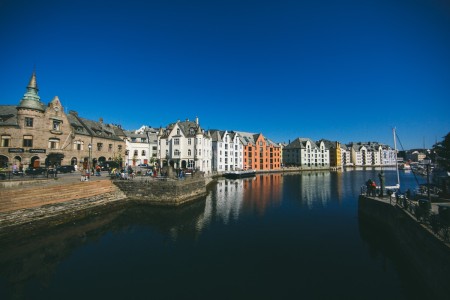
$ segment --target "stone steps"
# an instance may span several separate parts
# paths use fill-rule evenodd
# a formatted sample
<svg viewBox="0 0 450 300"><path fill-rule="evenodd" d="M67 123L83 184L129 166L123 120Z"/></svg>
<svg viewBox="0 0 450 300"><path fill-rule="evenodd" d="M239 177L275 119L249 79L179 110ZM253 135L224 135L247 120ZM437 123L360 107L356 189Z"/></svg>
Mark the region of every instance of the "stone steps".
<svg viewBox="0 0 450 300"><path fill-rule="evenodd" d="M0 191L0 212L6 212L26 208L30 208L44 205L64 202L76 199L93 197L102 194L114 192L118 190L116 186L109 180L97 180L99 181L79 182L70 182L57 185L34 187L30 189L16 189L15 191L9 190Z"/></svg>

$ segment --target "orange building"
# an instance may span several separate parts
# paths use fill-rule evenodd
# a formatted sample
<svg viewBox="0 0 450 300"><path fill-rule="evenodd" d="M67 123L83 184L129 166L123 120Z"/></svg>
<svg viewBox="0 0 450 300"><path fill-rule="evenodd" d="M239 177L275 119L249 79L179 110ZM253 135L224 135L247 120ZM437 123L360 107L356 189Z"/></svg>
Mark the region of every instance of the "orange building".
<svg viewBox="0 0 450 300"><path fill-rule="evenodd" d="M244 169L265 170L279 170L281 167L281 147L267 138L261 133L257 134L248 133L244 132L238 132L238 134L244 147L243 153L243 157L244 161L243 163Z"/></svg>

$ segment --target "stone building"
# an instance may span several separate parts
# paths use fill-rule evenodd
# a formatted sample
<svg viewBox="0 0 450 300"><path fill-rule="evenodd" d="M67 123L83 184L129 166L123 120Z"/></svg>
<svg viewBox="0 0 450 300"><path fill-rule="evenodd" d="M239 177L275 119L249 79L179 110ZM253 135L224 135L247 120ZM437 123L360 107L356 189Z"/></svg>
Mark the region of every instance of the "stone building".
<svg viewBox="0 0 450 300"><path fill-rule="evenodd" d="M0 134L1 138L0 151L0 168L7 168L11 169L14 164L20 167L38 167L64 165L76 165L80 167L92 166L102 161L113 160L122 161L125 149L124 134L120 127L103 123L102 118L97 122L79 117L77 113L73 111L66 114L57 95L46 105L40 100L35 72L33 72L25 94L18 105L0 105Z"/></svg>

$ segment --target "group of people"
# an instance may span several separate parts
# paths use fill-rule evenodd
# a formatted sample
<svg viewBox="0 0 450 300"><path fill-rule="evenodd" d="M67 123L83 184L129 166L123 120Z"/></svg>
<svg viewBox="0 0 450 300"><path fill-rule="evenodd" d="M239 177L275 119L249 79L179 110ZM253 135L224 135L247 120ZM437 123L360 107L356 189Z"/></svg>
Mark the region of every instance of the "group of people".
<svg viewBox="0 0 450 300"><path fill-rule="evenodd" d="M369 179L366 183L366 194L370 196L376 196L376 192L377 188L376 182L371 179Z"/></svg>
<svg viewBox="0 0 450 300"><path fill-rule="evenodd" d="M133 168L130 166L126 167L128 168L123 168L121 169L117 168L113 168L110 173L110 176L113 178L124 180L132 179L136 176L135 175Z"/></svg>

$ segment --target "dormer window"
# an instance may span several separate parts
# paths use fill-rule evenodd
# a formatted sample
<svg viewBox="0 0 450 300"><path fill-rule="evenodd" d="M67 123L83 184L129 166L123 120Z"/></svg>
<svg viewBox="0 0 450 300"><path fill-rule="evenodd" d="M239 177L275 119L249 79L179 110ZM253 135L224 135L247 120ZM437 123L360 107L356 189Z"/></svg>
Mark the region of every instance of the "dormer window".
<svg viewBox="0 0 450 300"><path fill-rule="evenodd" d="M52 130L53 129L55 131L61 131L61 121L57 120L53 120Z"/></svg>
<svg viewBox="0 0 450 300"><path fill-rule="evenodd" d="M191 127L189 130L189 134L192 135L196 134L195 133L195 129Z"/></svg>
<svg viewBox="0 0 450 300"><path fill-rule="evenodd" d="M180 129L177 129L177 135L180 135Z"/></svg>

